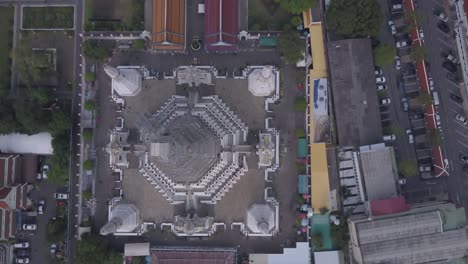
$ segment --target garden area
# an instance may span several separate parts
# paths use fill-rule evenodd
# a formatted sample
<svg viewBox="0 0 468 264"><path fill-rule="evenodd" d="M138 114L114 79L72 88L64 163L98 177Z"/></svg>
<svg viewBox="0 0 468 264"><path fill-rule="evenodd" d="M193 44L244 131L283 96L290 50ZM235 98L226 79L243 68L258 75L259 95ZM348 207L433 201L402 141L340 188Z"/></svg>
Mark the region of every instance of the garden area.
<svg viewBox="0 0 468 264"><path fill-rule="evenodd" d="M10 86L10 81L11 69L10 71L11 60L10 55L12 46L13 30L12 32L14 20L13 15L14 10L13 7L1 6L0 9L0 23L2 26L0 29L0 97L4 96L8 93Z"/></svg>
<svg viewBox="0 0 468 264"><path fill-rule="evenodd" d="M37 7L25 6L22 11L22 29L70 29L74 28L74 6L57 6Z"/></svg>
<svg viewBox="0 0 468 264"><path fill-rule="evenodd" d="M140 31L144 30L145 2L144 0L131 0L111 1L107 0L99 1L86 0L85 5L85 31Z"/></svg>
<svg viewBox="0 0 468 264"><path fill-rule="evenodd" d="M281 7L278 1L272 0L258 0L254 1L248 1L248 26L249 30L256 31L264 30L275 31L279 31L283 30L284 25L289 24L291 16L288 12Z"/></svg>

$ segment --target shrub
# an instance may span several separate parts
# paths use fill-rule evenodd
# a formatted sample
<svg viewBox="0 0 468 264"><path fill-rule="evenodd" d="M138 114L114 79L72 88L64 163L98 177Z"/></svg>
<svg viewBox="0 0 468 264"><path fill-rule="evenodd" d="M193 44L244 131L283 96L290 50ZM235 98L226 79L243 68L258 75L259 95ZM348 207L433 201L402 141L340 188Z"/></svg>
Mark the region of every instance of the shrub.
<svg viewBox="0 0 468 264"><path fill-rule="evenodd" d="M307 103L305 98L299 97L295 99L294 105L295 111L305 111L307 107Z"/></svg>
<svg viewBox="0 0 468 264"><path fill-rule="evenodd" d="M92 193L90 190L85 190L87 191L83 191L82 195L85 200L89 200L92 199L93 194Z"/></svg>
<svg viewBox="0 0 468 264"><path fill-rule="evenodd" d="M295 132L296 138L304 138L306 137L306 133L304 129L296 129Z"/></svg>
<svg viewBox="0 0 468 264"><path fill-rule="evenodd" d="M95 106L94 101L90 100L87 100L84 105L84 108L89 111L93 111L95 108Z"/></svg>
<svg viewBox="0 0 468 264"><path fill-rule="evenodd" d="M95 81L96 78L95 73L91 72L92 71L87 71L85 74L85 81L87 82L91 82Z"/></svg>
<svg viewBox="0 0 468 264"><path fill-rule="evenodd" d="M84 140L89 142L90 140L91 142L93 134L93 130L91 128L87 128L83 130L83 138Z"/></svg>
<svg viewBox="0 0 468 264"><path fill-rule="evenodd" d="M94 162L93 160L89 160L89 159L85 161L84 160L83 167L86 170L92 170L94 167Z"/></svg>

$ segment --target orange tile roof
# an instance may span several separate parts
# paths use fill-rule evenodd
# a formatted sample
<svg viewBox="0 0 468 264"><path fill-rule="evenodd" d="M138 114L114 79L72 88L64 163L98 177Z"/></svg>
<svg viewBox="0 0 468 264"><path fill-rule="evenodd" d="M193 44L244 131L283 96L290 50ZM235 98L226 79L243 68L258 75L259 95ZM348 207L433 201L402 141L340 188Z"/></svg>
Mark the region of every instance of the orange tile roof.
<svg viewBox="0 0 468 264"><path fill-rule="evenodd" d="M153 0L153 26L152 30L153 44L153 49L168 50L179 50L185 48L185 0Z"/></svg>

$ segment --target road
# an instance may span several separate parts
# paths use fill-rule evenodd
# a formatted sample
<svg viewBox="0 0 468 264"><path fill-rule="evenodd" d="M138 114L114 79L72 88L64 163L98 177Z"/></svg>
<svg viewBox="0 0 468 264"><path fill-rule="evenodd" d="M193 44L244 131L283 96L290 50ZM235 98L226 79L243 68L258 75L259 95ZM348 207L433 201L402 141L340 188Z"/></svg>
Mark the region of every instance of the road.
<svg viewBox="0 0 468 264"><path fill-rule="evenodd" d="M461 96L460 91L461 87L457 84L451 81L446 78L447 71L441 66L443 59L440 54L448 50L452 50L457 54L453 30L455 12L451 11L446 1L440 2L440 4L435 1L419 1L417 9L424 17L422 24L428 56L427 60L430 64L430 70L435 86L435 90L438 91L441 102L437 109L441 117L445 149L445 154L449 161L449 166L448 189L451 200L468 206L468 196L464 189L468 186L468 181L465 182L464 175L462 171L462 165L459 161L459 157L460 153L468 153L468 128L460 124L454 120L454 115L459 114L464 115L463 106L453 101L449 97L451 93ZM433 9L442 10L449 18L450 33L446 34L437 28L438 19L433 16Z"/></svg>

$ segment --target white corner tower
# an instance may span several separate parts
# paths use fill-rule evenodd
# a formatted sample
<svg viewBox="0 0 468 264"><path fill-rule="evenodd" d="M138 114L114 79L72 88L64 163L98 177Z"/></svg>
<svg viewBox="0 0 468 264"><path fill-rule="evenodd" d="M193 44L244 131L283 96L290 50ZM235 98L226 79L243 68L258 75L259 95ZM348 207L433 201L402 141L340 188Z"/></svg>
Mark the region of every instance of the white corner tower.
<svg viewBox="0 0 468 264"><path fill-rule="evenodd" d="M109 217L109 221L100 229L100 234L105 235L113 233L129 233L133 232L140 226L139 211L134 205L130 204L117 204L111 209Z"/></svg>
<svg viewBox="0 0 468 264"><path fill-rule="evenodd" d="M104 69L108 76L112 78L112 88L118 95L123 97L126 96L135 96L141 91L142 83L142 76L140 72L135 69L131 68L116 68L105 64Z"/></svg>

